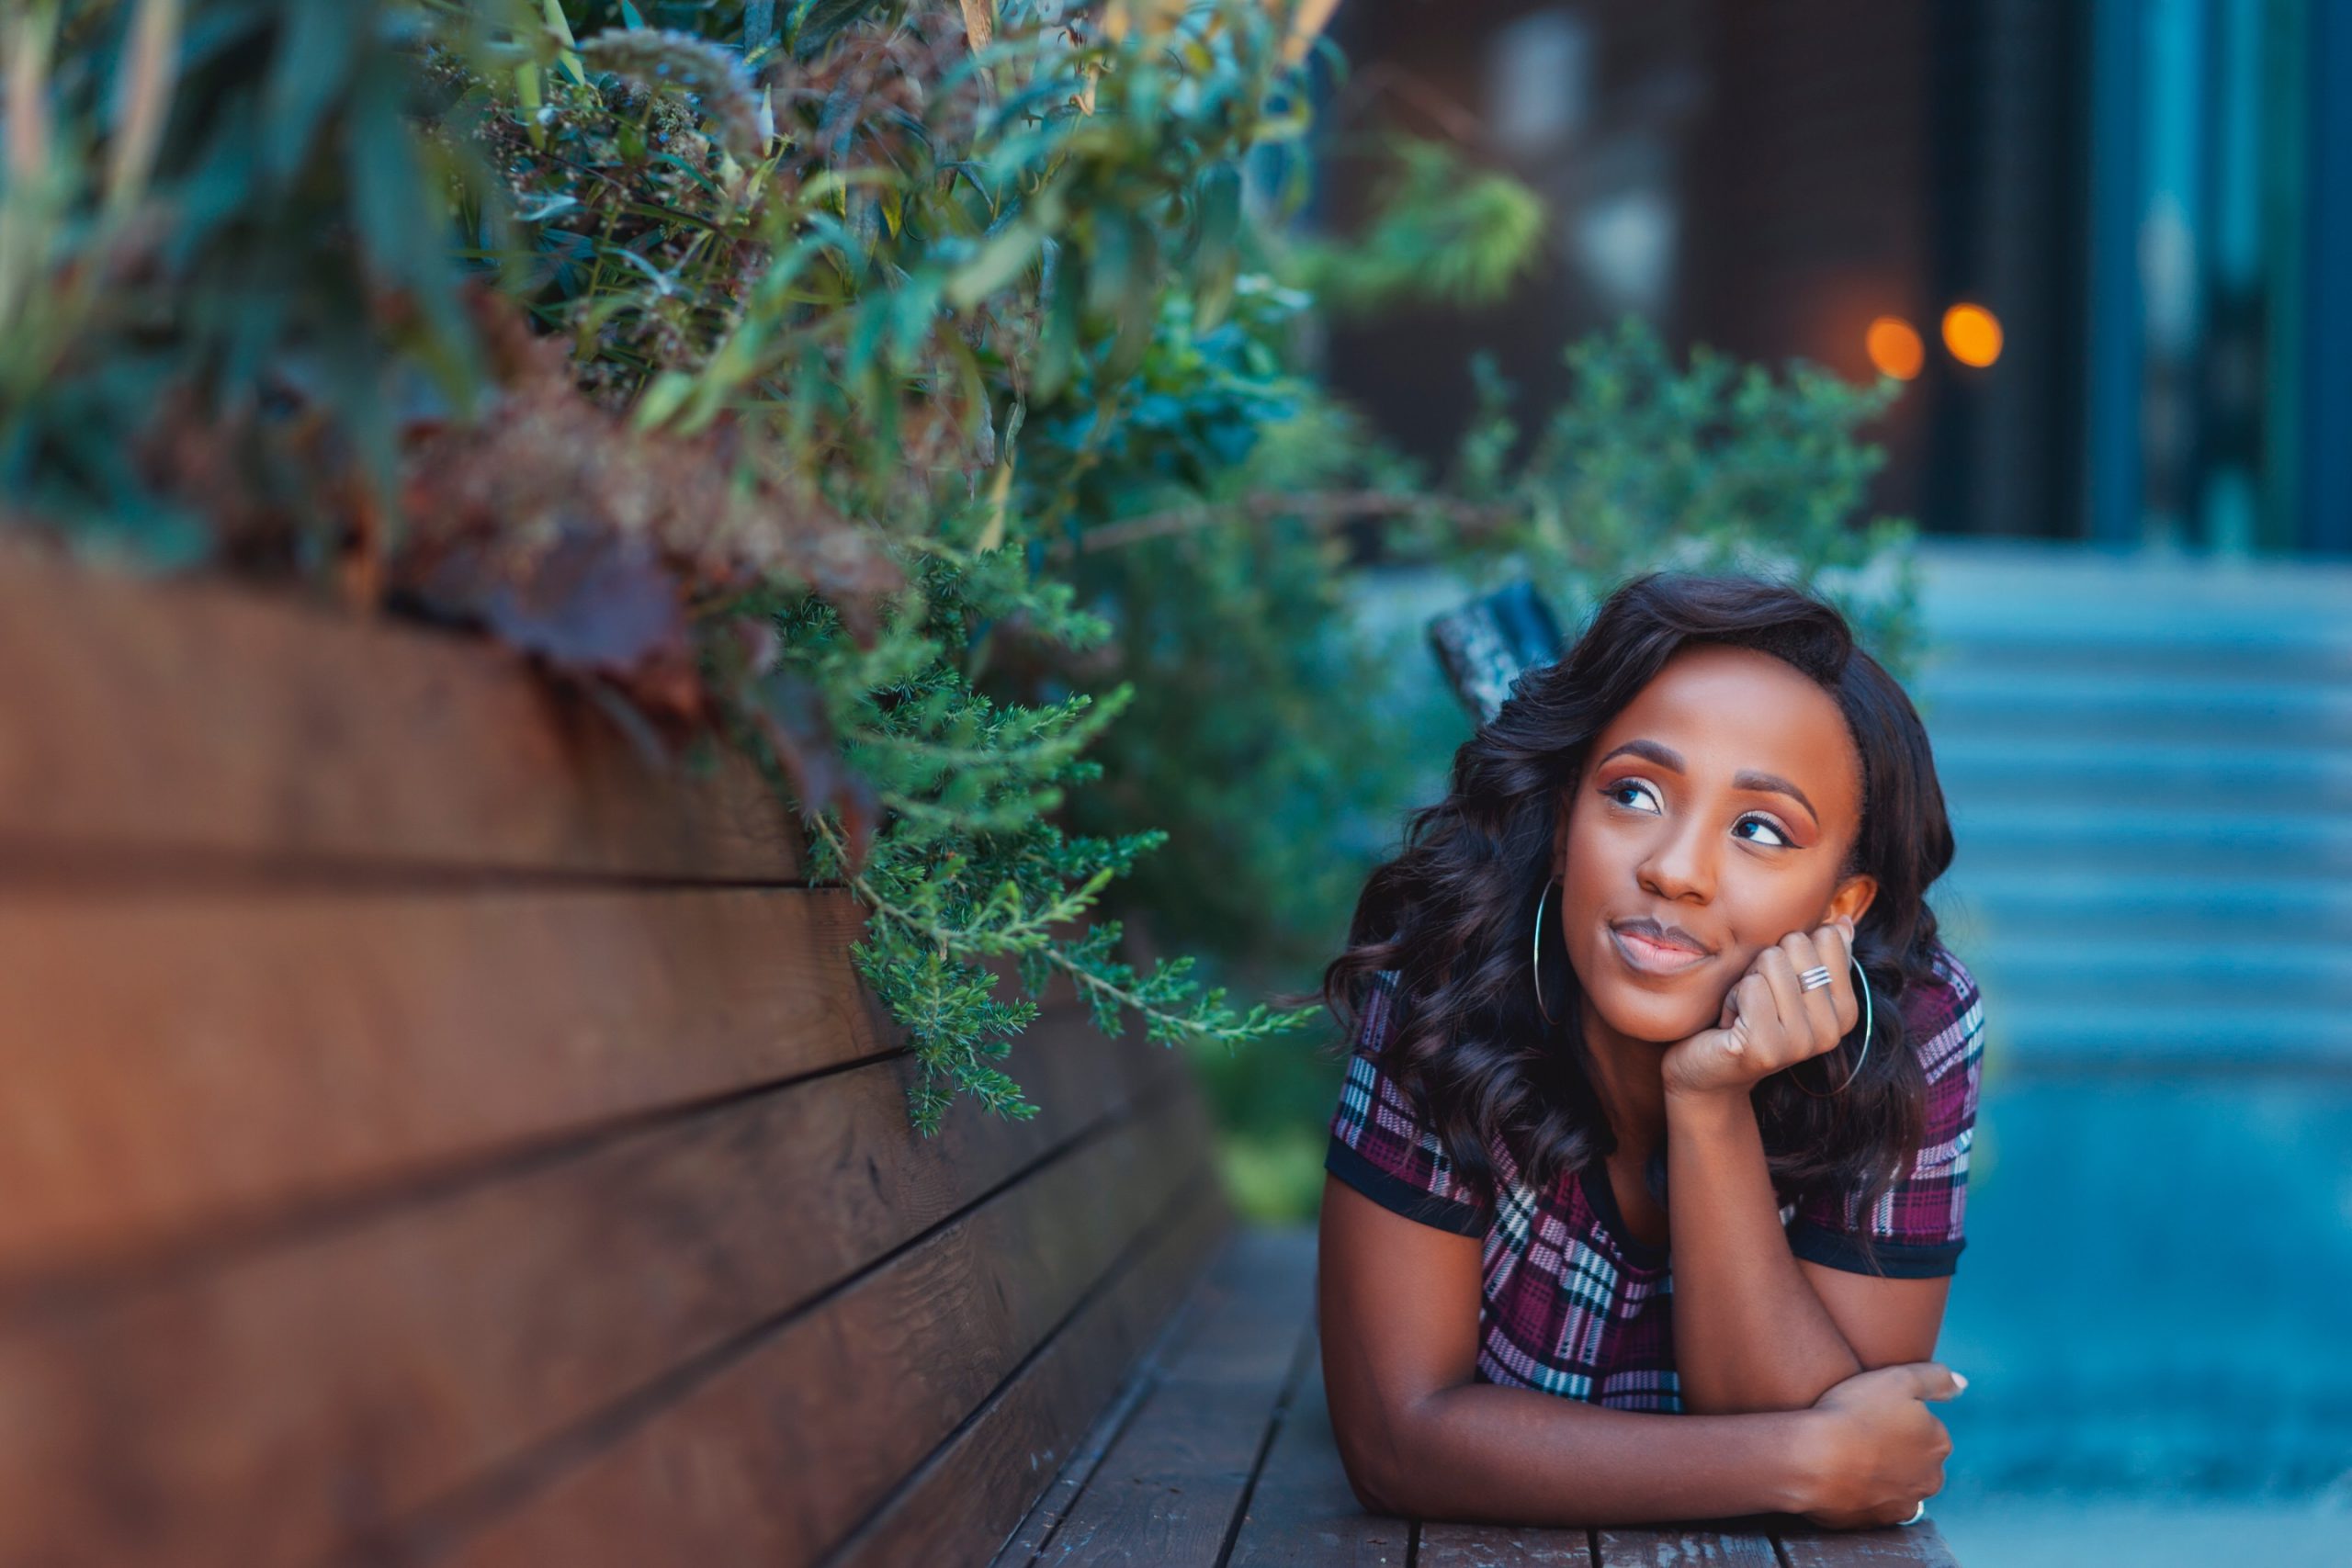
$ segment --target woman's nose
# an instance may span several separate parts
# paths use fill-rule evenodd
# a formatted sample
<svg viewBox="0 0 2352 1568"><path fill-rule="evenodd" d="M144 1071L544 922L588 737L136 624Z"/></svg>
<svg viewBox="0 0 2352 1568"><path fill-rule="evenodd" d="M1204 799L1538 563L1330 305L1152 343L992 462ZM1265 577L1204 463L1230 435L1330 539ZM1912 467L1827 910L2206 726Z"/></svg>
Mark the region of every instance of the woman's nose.
<svg viewBox="0 0 2352 1568"><path fill-rule="evenodd" d="M1692 831L1669 831L1642 865L1642 877L1663 897L1674 898L1710 892L1713 885L1713 868L1710 852Z"/></svg>

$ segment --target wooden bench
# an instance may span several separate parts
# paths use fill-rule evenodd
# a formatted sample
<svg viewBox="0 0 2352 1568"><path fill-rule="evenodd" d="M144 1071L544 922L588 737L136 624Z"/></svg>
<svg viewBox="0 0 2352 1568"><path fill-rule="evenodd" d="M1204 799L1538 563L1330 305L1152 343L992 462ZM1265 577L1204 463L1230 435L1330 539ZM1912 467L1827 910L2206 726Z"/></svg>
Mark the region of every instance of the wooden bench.
<svg viewBox="0 0 2352 1568"><path fill-rule="evenodd" d="M1774 1561L1763 1534L1426 1530L1357 1511L1330 1444L1311 1330L1312 1247L1305 1235L1236 1231L1213 1166L1211 1127L1183 1057L1139 1036L1105 1040L1065 998L1018 1042L1009 1065L1042 1114L1007 1122L963 1104L932 1141L908 1126L912 1058L848 962L865 916L847 894L805 886L797 825L740 758L692 779L649 770L610 726L482 642L334 615L224 586L145 584L0 552L0 1567L61 1564L970 1564L1112 1557L1144 1563L1456 1562ZM1781 1532L1788 1562L1936 1562L1928 1528L1830 1542Z"/></svg>
<svg viewBox="0 0 2352 1568"><path fill-rule="evenodd" d="M1234 1237L1104 1417L997 1559L993 1568L1121 1563L1187 1568L1365 1568L1376 1564L1426 1568L1667 1568L1723 1563L1736 1568L1955 1568L1931 1517L1911 1527L1846 1532L1821 1531L1799 1516L1761 1516L1659 1529L1542 1529L1417 1522L1366 1515L1355 1501L1340 1464L1326 1404L1314 1311L1314 1235L1306 1229L1244 1229Z"/></svg>

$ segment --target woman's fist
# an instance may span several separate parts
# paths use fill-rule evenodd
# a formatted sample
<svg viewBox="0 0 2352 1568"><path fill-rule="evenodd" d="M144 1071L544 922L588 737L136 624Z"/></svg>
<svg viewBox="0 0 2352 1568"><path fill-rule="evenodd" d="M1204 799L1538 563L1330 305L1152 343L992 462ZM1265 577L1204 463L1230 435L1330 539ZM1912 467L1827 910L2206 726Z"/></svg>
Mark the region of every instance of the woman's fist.
<svg viewBox="0 0 2352 1568"><path fill-rule="evenodd" d="M1678 1043L1666 1052L1661 1066L1667 1092L1678 1096L1745 1094L1769 1074L1834 1050L1861 1015L1850 963L1851 924L1842 917L1812 930L1793 931L1759 952L1724 996L1715 1025ZM1830 973L1830 983L1807 990L1800 976L1818 965Z"/></svg>
<svg viewBox="0 0 2352 1568"><path fill-rule="evenodd" d="M1897 1364L1860 1372L1826 1391L1812 1407L1818 1415L1808 1462L1804 1517L1826 1529L1858 1529L1903 1524L1912 1518L1919 1504L1943 1489L1943 1462L1953 1448L1947 1428L1927 1409L1926 1401L1955 1398L1965 1383L1943 1365L1931 1361Z"/></svg>

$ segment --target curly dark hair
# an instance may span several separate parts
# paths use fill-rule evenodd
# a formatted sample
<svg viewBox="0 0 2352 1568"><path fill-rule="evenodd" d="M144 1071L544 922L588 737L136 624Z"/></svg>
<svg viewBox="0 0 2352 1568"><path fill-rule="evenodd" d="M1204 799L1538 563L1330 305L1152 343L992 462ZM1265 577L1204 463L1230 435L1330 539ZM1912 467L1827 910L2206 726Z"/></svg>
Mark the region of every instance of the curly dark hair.
<svg viewBox="0 0 2352 1568"><path fill-rule="evenodd" d="M1761 650L1801 671L1836 699L1857 746L1863 772L1861 824L1839 879L1867 873L1878 891L1858 925L1853 946L1875 998L1873 1036L1860 1076L1834 1098L1816 1098L1777 1071L1757 1085L1754 1099L1774 1184L1790 1192L1860 1186L1866 1214L1915 1158L1925 1126L1926 1074L1906 1041L1905 997L1933 981L1938 924L1924 894L1952 861L1955 847L1926 730L1903 687L1859 645L1839 611L1795 587L1749 575L1654 571L1624 582L1605 602L1562 660L1522 672L1499 711L1456 750L1446 798L1408 814L1401 852L1372 872L1359 897L1344 951L1324 969L1320 997L1342 1023L1341 1057L1382 972L1395 971L1394 1013L1379 1065L1424 1107L1460 1180L1492 1202L1498 1181L1487 1151L1498 1138L1537 1190L1616 1149L1580 1032L1580 985L1568 963L1547 964L1546 1008L1562 1021L1556 1033L1539 1015L1528 966L1539 899L1550 881L1557 814L1603 729L1684 646L1714 642ZM1860 1046L1860 1021L1833 1059L1847 1062Z"/></svg>

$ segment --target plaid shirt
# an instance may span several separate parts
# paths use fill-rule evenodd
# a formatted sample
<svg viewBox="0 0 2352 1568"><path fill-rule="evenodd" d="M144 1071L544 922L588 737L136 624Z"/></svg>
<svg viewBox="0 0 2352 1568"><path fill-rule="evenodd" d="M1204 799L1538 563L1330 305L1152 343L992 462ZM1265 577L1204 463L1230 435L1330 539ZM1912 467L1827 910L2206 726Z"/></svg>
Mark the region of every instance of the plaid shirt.
<svg viewBox="0 0 2352 1568"><path fill-rule="evenodd" d="M1365 1008L1332 1122L1325 1168L1360 1192L1409 1218L1484 1242L1478 1381L1538 1389L1615 1408L1674 1412L1681 1409L1671 1337L1671 1273L1667 1247L1644 1244L1628 1235L1602 1162L1564 1176L1546 1192L1534 1191L1499 1140L1488 1151L1502 1187L1498 1205L1480 1204L1456 1179L1440 1140L1410 1097L1373 1059L1388 1034L1396 971L1384 971ZM1965 1186L1982 1071L1983 1016L1976 983L1957 958L1939 946L1932 956L1936 983L1915 987L1904 999L1907 1041L1923 1066L1928 1085L1926 1136L1910 1169L1863 1219L1852 1190L1781 1196L1781 1217L1793 1256L1836 1269L1870 1273L1856 1238L1871 1235L1888 1277L1919 1278L1952 1275L1962 1247Z"/></svg>

